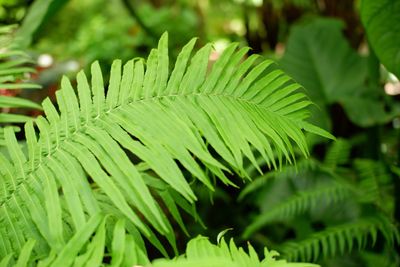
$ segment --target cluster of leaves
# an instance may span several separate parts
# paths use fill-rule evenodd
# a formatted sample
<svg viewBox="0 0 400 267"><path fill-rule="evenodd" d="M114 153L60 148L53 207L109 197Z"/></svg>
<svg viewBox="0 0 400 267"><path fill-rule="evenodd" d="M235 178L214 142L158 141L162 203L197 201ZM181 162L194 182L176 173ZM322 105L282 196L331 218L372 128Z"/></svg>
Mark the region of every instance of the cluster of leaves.
<svg viewBox="0 0 400 267"><path fill-rule="evenodd" d="M285 54L280 63L283 69L306 88L309 96L317 106L313 108L313 117L316 123L327 128L332 128L330 108L333 104L341 105L349 119L355 124L362 127L366 127L389 122L396 115L400 114L400 109L398 104L388 102L384 98L384 91L375 83L371 79L371 71L368 67L368 58L360 55L352 49L342 34L343 25L341 21L330 19L316 19L311 22L293 27L292 31L289 37Z"/></svg>
<svg viewBox="0 0 400 267"><path fill-rule="evenodd" d="M199 236L188 243L185 256L177 258L176 260L166 260L164 259L155 261L152 266L157 267L196 267L200 266L209 267L266 267L317 267L317 265L304 263L289 263L285 260L277 260L276 257L280 255L275 251L270 251L265 248L264 251L264 259L260 260L253 247L249 244L248 247L248 255L242 247L237 247L232 238L228 245L223 238L218 245L213 245L206 237Z"/></svg>
<svg viewBox="0 0 400 267"><path fill-rule="evenodd" d="M351 144L342 138L331 146L322 162L315 160L301 161L296 167L288 167L279 172L272 172L258 178L241 192L241 200L246 196L260 207L261 213L254 217L253 221L244 232L244 239L249 237L260 231L267 234L266 239L270 241L270 246L279 244L280 249L286 258L294 260L299 259L310 261L317 261L326 258L338 259L338 255L348 254L353 251L357 255L355 247L367 251L377 244L384 245L386 253L382 257L391 258L395 263L399 261L398 255L391 250L394 244L399 242L400 237L394 221L394 208L393 183L394 175L381 162L364 159L349 160ZM356 262L357 257L353 254L352 258ZM281 228L277 235L275 228ZM258 194L253 193L258 190ZM373 262L369 263L374 266Z"/></svg>
<svg viewBox="0 0 400 267"><path fill-rule="evenodd" d="M39 52L52 54L59 60L77 60L85 66L96 60L100 60L103 66L109 67L114 59L118 58L126 61L136 56L146 56L151 48L157 45L158 38L164 31L168 31L174 38L169 42L172 49L172 56L176 56L182 46L198 33L198 19L193 9L177 4L156 8L146 1L115 0L111 4L104 0L71 0L66 2L64 7L47 16L47 22L43 24L42 30L36 34L37 43L34 48ZM59 35L69 36L69 38L60 42ZM46 1L51 2L51 6L61 1Z"/></svg>
<svg viewBox="0 0 400 267"><path fill-rule="evenodd" d="M196 211L199 185L210 193L220 189L222 184L236 186L237 180L257 177L264 169L276 169L257 178L243 190L239 197L262 211L248 222L242 237L253 239L253 243L280 249L287 260L312 261L329 265L359 264L373 266L395 266L400 260L393 246L399 243L398 222L396 217L398 160L387 161L379 151L366 152L366 136L375 140L378 148L383 139L380 134L400 111L398 104L384 95L381 84L378 58L390 71L399 76L398 32L396 21L400 1L364 0L361 4L361 15L373 53L361 55L352 48L342 34L344 26L341 21L330 19L315 19L291 28L285 54L280 62L283 70L304 86L311 101L305 95L302 88L269 60L262 60L237 44L230 44L211 69L208 64L212 46L207 44L191 57L196 40L192 40L178 53L169 53L167 35L163 36L146 61L138 57L122 65L121 60L113 61L110 74L103 75L98 61L91 65L91 83L83 71L77 74L76 87L64 76L54 104L48 98L40 106L29 100L7 95L0 95L0 123L27 122L24 127L25 140L18 140L12 127L0 128L0 249L0 265L79 266L93 265L130 266L139 264L143 266L314 266L310 264L297 264L275 259L276 252L264 251L265 260L260 261L251 245L247 253L232 242L228 244L223 240L216 246L201 236L187 243L186 255L168 261L171 249L176 257L179 253L175 224L190 237L185 217L192 216L197 224L202 219ZM158 39L157 35L168 28L173 33L172 47L179 46L200 26L197 14L185 4L158 8L145 4L133 9L129 0L123 1L106 11L99 1L73 1L63 10L80 18L95 16L82 25L65 23L65 15L53 16L68 1L36 0L17 34L16 44L23 49L50 32L36 47L45 52L62 35L77 34L70 43L60 44L60 55L79 57L89 61L100 56L110 62L115 57L130 58L132 51L141 54ZM27 67L28 57L14 48L0 51L0 92L37 87L24 81L24 76L34 70ZM246 12L272 6L274 11L285 13L288 6L310 10L316 9L313 1L302 0L274 1L239 1ZM302 160L293 167L285 167L284 163L295 163L297 156L309 156L308 143L329 149L324 157ZM28 117L10 113L10 108L42 108L45 114L32 121ZM329 146L321 141L321 137L333 137L313 124L354 139L339 141ZM344 127L332 111L338 105L343 111L346 125L363 129L358 136ZM155 248L166 258L149 263L148 247ZM242 32L250 42L253 24L245 19L246 29ZM266 36L274 47L277 41L269 27ZM174 69L170 74L170 57L177 58ZM113 26L108 27L108 20L116 16ZM8 33L10 28L3 28L0 34ZM48 20L64 27L53 27ZM199 4L200 14L205 8ZM224 8L220 5L217 14Z"/></svg>
<svg viewBox="0 0 400 267"><path fill-rule="evenodd" d="M11 108L28 108L41 109L40 105L30 100L15 96L23 89L35 89L40 88L40 86L29 82L29 74L35 72L33 68L26 65L32 63L32 61L28 55L14 46L12 42L13 38L12 35L15 29L15 26L4 26L0 28L0 97L0 108L2 112L0 114L0 144L4 144L4 131L2 126L5 124L14 123L21 123L31 119L30 117L22 114L13 114Z"/></svg>
<svg viewBox="0 0 400 267"><path fill-rule="evenodd" d="M253 247L249 243L248 248L248 254L242 247L237 247L232 238L228 245L223 238L219 240L218 245L212 244L207 238L200 236L192 239L188 242L185 254L173 259L158 259L150 263L146 256L141 252L130 238L124 239L124 221L119 221L115 224L114 233L114 238L112 242L111 261L110 266L140 266L135 264L142 261L141 267L196 267L200 266L207 267L318 267L318 265L305 263L289 263L285 260L277 260L276 257L280 255L275 251L264 250L264 259L260 260ZM97 217L81 232L68 243L62 253L57 258L53 253L47 258L38 262L38 266L67 266L74 262L74 266L100 266L103 264L105 236L105 224ZM30 239L24 246L20 255L15 264L17 266L27 266L35 241ZM76 255L82 244L82 240L92 233L96 226L99 227L92 240L88 245L88 250L84 254ZM12 259L11 256L3 258L0 262L0 266L8 266Z"/></svg>
<svg viewBox="0 0 400 267"><path fill-rule="evenodd" d="M399 115L399 105L391 98L385 96L381 81L379 63L374 53L389 70L398 75L399 34L391 25L398 15L399 1L363 1L361 12L371 46L369 56L361 55L352 48L342 34L343 25L341 21L330 19L315 19L293 27L287 44L285 53L280 63L284 70L305 87L311 100L318 105L312 108L312 118L313 122L350 139L341 139L331 145L319 143L319 140L309 139L314 144L319 144L317 148L320 152L322 147L327 150L324 157L299 162L296 167L285 168L280 172L271 172L258 177L242 191L240 198L258 207L260 214L254 216L244 233L243 237L280 249L287 259L314 261L323 265L396 266L400 263L400 256L395 250L399 243L398 218L398 210L399 200L397 196L399 174L397 169L399 157L395 155L387 156L388 136L398 136L399 131L391 124ZM395 150L399 143L398 138L389 144ZM345 114L336 114L339 106ZM386 38L391 38L392 42L388 42Z"/></svg>
<svg viewBox="0 0 400 267"><path fill-rule="evenodd" d="M241 61L249 48L238 49L237 43L230 45L207 74L211 44L206 45L191 57L195 39L189 42L179 55L173 71L169 75L169 62L167 33L160 40L158 48L152 50L145 64L142 59L131 60L122 67L121 60L113 61L109 84L106 92L99 64L95 62L91 67L91 85L83 71L77 75L77 95L67 77L62 78L61 89L56 94L59 111L47 97L42 104L45 115L25 124L27 156L23 151L17 141L12 128L5 128L4 133L8 154L0 154L1 171L0 256L8 258L33 250L28 262L40 262L45 265L63 263L63 265L90 263L94 254L97 261L103 261L103 251L113 249L113 235L123 230L141 255L146 255L145 238L167 258L168 254L158 235L164 236L177 255L175 235L170 222L156 198L158 194L178 222L183 225L178 208L191 213L196 196L186 179L188 174L211 190L216 186L204 170L224 184L234 184L225 174L231 170L243 177L249 176L243 168L243 157L258 166L251 148L255 148L269 166L277 168L285 160L293 163L295 146L305 155L309 154L303 130L327 137L331 135L307 122L307 106L312 103L299 91L300 87L268 60L255 63L259 56L255 55ZM91 233L101 220L100 229L90 243ZM116 228L105 237L109 227ZM34 123L40 132L37 138ZM108 216L112 222L105 226ZM136 263L143 263L139 256ZM141 161L147 167L139 167ZM84 254L78 254L86 247ZM132 156L141 160L131 160Z"/></svg>

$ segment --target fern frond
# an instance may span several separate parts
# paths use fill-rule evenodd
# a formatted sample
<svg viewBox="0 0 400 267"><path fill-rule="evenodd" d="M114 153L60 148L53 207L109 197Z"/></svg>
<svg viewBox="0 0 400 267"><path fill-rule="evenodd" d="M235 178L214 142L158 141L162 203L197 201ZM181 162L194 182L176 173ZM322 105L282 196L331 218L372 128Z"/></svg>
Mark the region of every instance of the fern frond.
<svg viewBox="0 0 400 267"><path fill-rule="evenodd" d="M351 150L351 144L347 141L344 139L337 139L329 148L325 156L323 164L328 168L332 168L332 169L340 165L348 162Z"/></svg>
<svg viewBox="0 0 400 267"><path fill-rule="evenodd" d="M368 239L372 240L372 244L374 245L376 241L378 233L382 234L388 244L392 244L399 241L398 237L399 235L398 231L395 226L390 223L385 217L378 215L368 218L362 218L356 221L336 226L330 227L322 231L313 234L307 238L307 239L295 242L290 241L283 244L280 250L286 259L291 260L296 260L300 259L306 261L316 261L321 256L325 258L328 257L332 257L338 254L343 254L351 251L357 247L361 250L366 245Z"/></svg>
<svg viewBox="0 0 400 267"><path fill-rule="evenodd" d="M347 163L350 155L351 145L349 142L343 139L337 139L329 148L322 163L312 158L307 159L298 161L295 166L291 165L287 165L282 167L280 171L269 172L260 176L256 178L242 190L240 194L238 199L241 200L247 195L265 186L267 182L271 180L272 178L277 179L285 179L290 178L295 179L299 174L304 173L320 170L327 173L332 174L332 169L342 164ZM255 166L249 165L246 169L254 175L256 173L254 172ZM266 163L262 158L259 158L259 164L262 165Z"/></svg>
<svg viewBox="0 0 400 267"><path fill-rule="evenodd" d="M21 123L31 119L29 116L18 114L9 113L9 108L20 108L41 109L40 105L30 100L14 96L12 92L18 89L36 89L41 87L39 85L27 82L24 76L36 71L33 68L25 66L31 62L31 58L23 52L12 47L12 38L10 37L13 27L0 27L0 43L2 43L0 51L0 124ZM4 142L4 140L0 132L0 144Z"/></svg>
<svg viewBox="0 0 400 267"><path fill-rule="evenodd" d="M180 210L184 211L195 219L195 221L199 223L204 226L204 224L201 219L198 215L196 211L196 206L189 202L167 184L158 178L152 176L146 173L141 173L143 177L145 182L156 197L158 197L165 207L169 212L173 218L188 237L189 235L180 213Z"/></svg>
<svg viewBox="0 0 400 267"><path fill-rule="evenodd" d="M113 229L113 238L111 241L111 262L108 264L103 263L104 251L106 241L106 220L101 220L101 216L96 216L84 226L84 230L70 240L59 255L52 253L46 258L37 262L38 266L46 267L69 266L72 264L75 266L120 266L177 267L181 266L204 267L268 267L317 267L320 265L307 263L290 263L283 259L277 259L279 253L275 251L269 251L266 247L264 250L264 258L260 259L253 247L248 243L248 253L241 247L237 247L232 238L228 245L223 237L217 245L212 244L207 237L199 236L192 239L188 242L185 254L173 259L158 259L150 263L145 254L137 247L132 239L125 232L123 219L118 221ZM29 240L24 246L22 251L17 261L14 261L10 254L0 262L0 266L7 266L11 264L22 267L27 267L29 257L31 256L34 240ZM87 239L89 234L93 235L90 242L85 247L83 240Z"/></svg>
<svg viewBox="0 0 400 267"><path fill-rule="evenodd" d="M381 267L394 267L399 266L400 262L400 258L393 249L392 247L385 247L383 251L383 252L376 253L368 252L362 252L360 257L364 260L365 266L370 267L380 266Z"/></svg>
<svg viewBox="0 0 400 267"><path fill-rule="evenodd" d="M147 164L157 176L177 194L181 195L191 205L196 198L179 165L212 191L213 184L205 173L204 168L227 184L232 183L224 174L231 170L245 177L243 157L254 163L253 147L264 157L269 166L278 166L283 160L293 162L295 145L307 157L308 151L303 130L329 137L328 133L306 122L306 108L310 103L299 90L300 86L294 83L281 70L271 70L272 61L266 60L252 67L257 56L252 56L241 62L248 49L244 48L237 51L237 44L231 44L207 74L208 61L211 45L204 46L190 59L195 40L188 43L179 55L173 71L169 74L167 34L160 39L158 49L152 49L145 65L143 60L131 60L122 67L121 61L117 60L112 65L110 82L106 94L99 65L96 61L91 67L91 85L84 73L80 72L77 77L77 96L68 78L62 78L61 89L56 94L59 112L47 98L42 104L46 117L39 117L35 121L40 133L36 136L33 123L29 121L25 126L28 155L23 154L11 128L4 130L9 156L2 156L6 169L0 180L8 181L0 198L0 256L20 251L29 236L37 241L33 254L42 256L50 249L59 256L68 242L97 214L107 215L111 208L116 210L124 220L132 238L142 235L162 251L163 247L154 231L166 237L173 247L175 238L172 226L152 194L141 173L129 157L131 153ZM207 144L214 149L216 155L211 154ZM273 151L279 154L278 160L273 156Z"/></svg>
<svg viewBox="0 0 400 267"><path fill-rule="evenodd" d="M107 229L109 225L110 217L97 214L85 223L79 231L75 233L72 237L58 253L52 252L44 258L33 262L39 266L47 266L51 267L62 266L84 266L88 265L95 266L100 266L106 256L105 246L108 245L110 249L109 251L112 259L111 266L132 266L138 264L148 264L149 262L145 253L139 245L139 243L126 233L125 226L125 222L122 218L118 220L111 229ZM30 266L29 261L32 256L35 240L31 239L25 243L17 260L13 259L12 254L7 255L0 263L0 266ZM108 236L112 240L107 240Z"/></svg>
<svg viewBox="0 0 400 267"><path fill-rule="evenodd" d="M13 254L10 254L1 259L0 264L0 266L10 266L11 264L14 266L28 266L28 264L33 248L35 244L35 240L31 239L29 239L24 245L22 248L21 252L18 257L16 261L13 261Z"/></svg>
<svg viewBox="0 0 400 267"><path fill-rule="evenodd" d="M256 252L250 244L248 246L248 253L245 252L243 248L237 247L232 238L228 245L223 238L220 243L217 245L212 244L207 238L200 236L193 239L188 243L185 255L175 259L169 260L164 259L155 261L148 267L173 267L188 266L196 267L200 266L209 267L213 266L224 267L295 267L316 267L319 265L304 263L289 263L284 260L279 260L275 258L280 255L275 251L269 251L266 247L264 251L264 259L260 260Z"/></svg>
<svg viewBox="0 0 400 267"><path fill-rule="evenodd" d="M355 191L348 184L337 183L333 184L329 184L315 187L305 191L299 191L281 202L273 206L273 208L258 215L255 219L245 230L243 236L247 238L255 232L270 223L291 218L308 211L312 211L323 203L327 205L335 204L353 195Z"/></svg>
<svg viewBox="0 0 400 267"><path fill-rule="evenodd" d="M354 167L357 171L359 178L359 186L363 193L360 201L374 203L381 207L389 204L394 201L390 197L391 194L386 194L387 191L394 190L390 188L391 178L389 173L381 162L377 162L372 160L361 159L357 159L354 163Z"/></svg>
<svg viewBox="0 0 400 267"><path fill-rule="evenodd" d="M312 158L308 158L305 160L299 160L295 166L289 165L283 166L280 170L272 171L266 173L260 176L255 178L243 189L241 191L239 195L238 200L243 200L246 196L255 191L267 185L267 183L275 179L294 179L301 173L305 173L321 169L321 163L316 160Z"/></svg>

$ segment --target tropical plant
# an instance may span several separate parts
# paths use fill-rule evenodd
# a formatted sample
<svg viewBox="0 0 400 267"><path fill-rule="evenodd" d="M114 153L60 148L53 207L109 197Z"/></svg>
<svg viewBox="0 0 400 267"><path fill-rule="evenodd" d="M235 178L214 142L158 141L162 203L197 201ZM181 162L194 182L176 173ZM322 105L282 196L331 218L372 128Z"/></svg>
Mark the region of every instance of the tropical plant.
<svg viewBox="0 0 400 267"><path fill-rule="evenodd" d="M397 19L398 1L366 1L361 2L361 13L369 40L358 51L353 48L343 33L345 26L344 21L330 18L313 18L305 20L291 28L283 57L279 62L283 69L305 88L310 98L316 105L311 107L310 119L313 123L330 130L340 139L333 144L327 144L324 140L309 138L315 158L299 161L296 166L286 166L280 171L268 172L260 176L252 166L246 167L251 177L257 177L243 189L239 198L244 206L257 208L249 222L244 225L243 239L251 239L254 245L262 244L279 250L285 259L311 261L326 266L398 266L400 262L399 248L399 171L399 132L397 124L400 109L396 97L386 95L383 84L388 83L387 70L397 74L398 45L396 28L388 25ZM387 69L381 68L379 59ZM263 169L262 159L257 159ZM392 38L394 42L387 42L387 38Z"/></svg>
<svg viewBox="0 0 400 267"><path fill-rule="evenodd" d="M400 113L398 104L383 98L384 93L372 79L371 71L369 65L370 57L359 55L350 45L342 33L344 25L342 21L324 18L313 20L309 22L294 26L289 37L285 54L280 62L283 69L297 81L305 87L311 100L318 105L313 107L313 120L320 125L330 130L333 117L329 113L330 109L335 103L343 108L347 116L354 124L363 127L386 123Z"/></svg>
<svg viewBox="0 0 400 267"><path fill-rule="evenodd" d="M293 263L289 263L284 260L277 260L274 258L280 254L275 251L270 251L267 249L264 250L264 258L260 261L253 247L249 244L248 246L249 254L244 251L243 248L237 247L232 238L228 245L223 238L218 245L214 245L205 237L200 236L188 242L185 257L178 258L175 260L166 260L164 259L155 261L152 266L157 267L173 267L188 266L221 267L227 266L237 267L241 266L245 267L256 267L260 266L271 267L316 267L317 265L313 264Z"/></svg>
<svg viewBox="0 0 400 267"><path fill-rule="evenodd" d="M285 260L277 260L278 252L269 250L265 247L264 254L264 259L260 260L253 247L249 244L247 254L242 247L237 247L232 238L228 245L223 238L219 241L218 245L213 245L207 238L200 236L192 239L188 242L185 254L173 259L158 259L150 263L146 258L142 251L138 250L133 240L124 237L124 221L119 221L115 225L112 243L111 262L111 266L131 266L136 262L140 261L147 262L144 266L151 267L159 267L178 266L195 267L199 266L210 267L255 267L259 266L278 267L318 267L318 265L305 263L289 263ZM39 262L38 266L56 266L70 264L75 259L75 265L90 264L94 266L101 266L104 252L105 230L104 223L101 223L93 239L88 245L88 250L83 254L76 256L64 251L63 256L55 258L53 253L47 258ZM26 265L35 242L31 240L25 244L15 265L21 266ZM72 244L77 245L78 239L72 239L66 246L70 253L77 250L72 248ZM7 266L12 257L6 257L0 262L1 266ZM99 223L100 219L95 222ZM91 230L94 230L92 226Z"/></svg>
<svg viewBox="0 0 400 267"><path fill-rule="evenodd" d="M114 61L111 70L109 85L105 87L98 61L91 65L91 84L82 70L77 76L77 94L67 77L61 80L61 90L56 92L58 110L48 98L41 103L45 114L25 124L26 147L22 149L11 127L4 128L5 143L8 153L0 153L0 193L0 255L5 265L17 261L18 265L37 263L43 266L96 265L109 263L126 266L148 263L145 242L149 242L168 258L168 250L161 238L165 238L177 254L175 235L166 211L161 206L162 201L173 218L184 228L179 209L196 217L194 206L197 197L189 185L199 183L213 191L218 181L228 185L235 185L228 173L234 172L245 179L249 177L243 166L248 161L258 168L255 156L259 154L270 168L280 168L285 161L291 163L295 161L295 148L305 156L309 155L304 131L331 138L330 134L307 122L309 102L299 85L295 83L269 60L261 60L257 54L243 60L249 48L237 49L239 44L231 44L208 72L208 59L212 47L208 43L190 58L195 42L195 38L187 44L179 55L173 70L169 75L167 33L159 41L158 49L153 49L145 63L142 59L133 59L123 66L120 60Z"/></svg>
<svg viewBox="0 0 400 267"><path fill-rule="evenodd" d="M297 172L291 167L286 167L280 172L271 172L257 178L243 190L240 199L253 197L253 201L260 207L261 213L254 217L253 222L244 230L244 238L248 238L258 232L267 236L269 246L279 247L286 259L312 261L328 265L320 259L337 259L345 254L351 254L354 262L357 262L357 254L365 255L371 247L376 245L385 247L383 258L392 259L393 264L400 260L393 250L394 245L400 241L400 237L394 218L394 201L393 192L394 176L386 166L380 162L364 159L357 159L350 161L349 157L352 147L349 141L339 139L327 152L324 161L310 160L300 162L297 166ZM279 235L273 233L275 228L281 228ZM255 191L263 192L255 195ZM357 253L356 248L362 251ZM292 230L293 236L289 237ZM365 261L363 265L369 264ZM280 226L283 222L284 227Z"/></svg>

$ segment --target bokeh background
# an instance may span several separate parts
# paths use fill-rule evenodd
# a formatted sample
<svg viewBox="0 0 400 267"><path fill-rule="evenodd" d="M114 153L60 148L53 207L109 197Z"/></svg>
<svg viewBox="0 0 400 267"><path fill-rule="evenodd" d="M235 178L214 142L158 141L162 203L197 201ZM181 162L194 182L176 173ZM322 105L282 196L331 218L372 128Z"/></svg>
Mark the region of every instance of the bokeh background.
<svg viewBox="0 0 400 267"><path fill-rule="evenodd" d="M227 234L243 244L249 239L259 253L265 246L280 251L287 259L315 261L326 266L400 266L399 248L390 233L396 232L400 218L400 101L400 84L398 78L383 67L370 47L360 16L360 1L353 0L135 0L50 0L30 40L25 41L25 49L33 59L32 65L37 71L29 78L43 86L41 90L11 92L38 102L47 97L53 99L62 75L68 75L72 80L80 69L87 69L90 63L98 59L106 76L113 59L127 60L137 57L146 57L164 31L168 31L172 60L176 57L182 46L195 36L199 38L198 46L212 41L214 50L210 58L210 67L230 42L237 42L242 46L251 46L250 54L256 53L275 60L279 66L304 87L311 100L315 103L311 111L311 120L337 137L336 142L308 137L312 158L299 160L296 166L284 168L280 171L270 171L264 166L262 175L248 166L252 180L238 188L219 186L215 193L210 193L200 186L196 190L200 197L197 207L201 222L185 217L186 225L191 236L201 234L214 237L227 228L233 228ZM29 11L36 2L31 0L0 0L0 25L23 25ZM182 249L189 238L182 232L176 231L178 242ZM41 111L24 110L18 111L30 116L37 116ZM149 251L154 258L160 255L155 251ZM311 252L317 246L320 255ZM1 94L6 94L7 90L0 90ZM350 234L358 237L349 239Z"/></svg>

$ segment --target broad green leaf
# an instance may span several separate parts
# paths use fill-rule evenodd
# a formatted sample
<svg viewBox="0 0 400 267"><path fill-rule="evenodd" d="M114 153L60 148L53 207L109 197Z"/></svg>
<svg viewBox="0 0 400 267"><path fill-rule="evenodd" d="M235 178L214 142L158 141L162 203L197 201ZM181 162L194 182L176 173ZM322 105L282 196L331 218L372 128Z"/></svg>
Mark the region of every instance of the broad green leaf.
<svg viewBox="0 0 400 267"><path fill-rule="evenodd" d="M280 63L285 71L304 87L308 96L317 105L311 106L312 116L312 121L325 129L329 129L331 123L329 115L330 105L337 104L341 105L352 122L360 126L366 127L387 122L393 117L394 113L385 111L385 104L381 99L384 90L368 84L367 58L360 56L350 46L342 34L343 24L339 21L331 19L316 19L311 22L293 27L287 45L285 54Z"/></svg>
<svg viewBox="0 0 400 267"><path fill-rule="evenodd" d="M400 0L361 0L361 18L367 33L369 42L377 56L389 71L393 73L400 79L400 49L399 51L400 43Z"/></svg>

